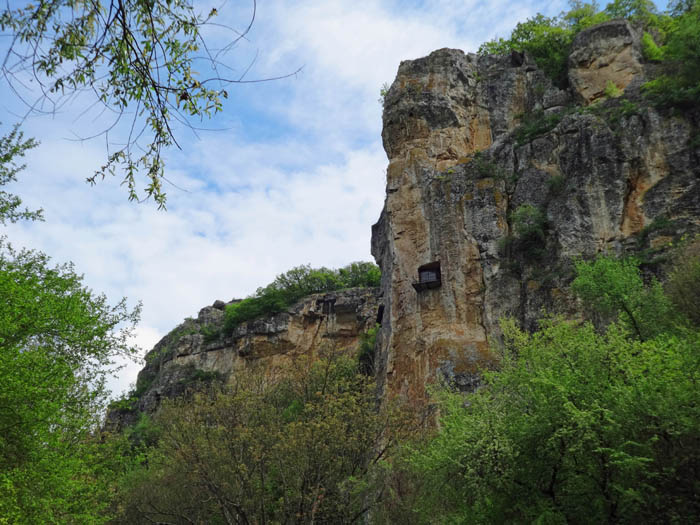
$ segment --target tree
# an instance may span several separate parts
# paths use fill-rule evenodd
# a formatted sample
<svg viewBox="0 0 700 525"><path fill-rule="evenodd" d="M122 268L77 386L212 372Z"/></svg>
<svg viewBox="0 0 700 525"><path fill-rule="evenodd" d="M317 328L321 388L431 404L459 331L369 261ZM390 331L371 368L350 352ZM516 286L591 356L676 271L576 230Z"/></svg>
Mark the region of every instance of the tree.
<svg viewBox="0 0 700 525"><path fill-rule="evenodd" d="M97 427L104 409L106 397L105 380L118 355L134 355L135 351L128 339L139 314L139 308L129 311L124 300L111 307L103 295L96 295L85 287L71 265L52 266L48 257L40 252L25 250L17 251L3 241L0 246L0 360L0 515L9 523L89 523L107 500L104 486L97 475L106 460L90 437Z"/></svg>
<svg viewBox="0 0 700 525"><path fill-rule="evenodd" d="M236 76L229 76L230 68L221 62L221 57L247 35L255 18L256 1L252 0L252 12L247 27L239 32L215 22L218 12L215 7L205 14L196 12L191 0L39 0L9 4L0 14L0 30L11 38L2 68L3 75L13 91L26 103L31 113L52 113L79 97L93 95L95 104L101 104L114 119L101 134L111 148L106 163L87 179L92 183L122 168L130 199L139 199L137 176L142 171L146 177L145 196L154 198L160 207L165 206L163 153L166 148L178 145L173 128L175 121L189 126L190 119L208 118L221 110L231 84L262 81L245 79L250 66ZM210 48L202 36L206 25L215 25L231 32L233 40L219 49ZM125 132L117 142L109 138L123 117L130 119ZM39 92L25 90L26 81L33 81Z"/></svg>
<svg viewBox="0 0 700 525"><path fill-rule="evenodd" d="M607 256L601 256L592 262L580 261L576 263L577 276L572 284L572 291L581 298L587 311L600 328L614 319L628 325L629 329L639 338L643 340L648 339L659 333L671 331L675 325L683 324L683 320L674 310L660 283L654 279L646 287L639 270L639 261L634 258L620 260Z"/></svg>
<svg viewBox="0 0 700 525"><path fill-rule="evenodd" d="M135 473L120 499L125 503L119 522L132 524L160 522L175 523L361 523L382 496L383 488L380 465L400 428L398 414L388 406L378 412L373 381L358 371L357 361L332 354L316 361L297 358L290 367L273 370L251 369L238 371L229 387L165 402L156 417L159 433L159 444L147 454L144 469Z"/></svg>
<svg viewBox="0 0 700 525"><path fill-rule="evenodd" d="M660 56L662 63L661 74L653 80L645 84L644 88L653 101L658 105L676 107L688 110L696 110L700 102L700 1L694 0L693 4L688 4L682 9L678 6L676 17L668 21L666 29L666 42L660 49Z"/></svg>
<svg viewBox="0 0 700 525"><path fill-rule="evenodd" d="M415 521L461 523L655 523L694 522L700 518L696 473L700 467L700 407L697 384L700 379L700 331L639 315L640 331L648 337L643 341L630 325L617 299L604 298L588 304L611 305L623 318L600 331L590 324L546 318L535 333L522 332L511 319L502 323L504 339L499 370L484 371L485 386L468 396L447 390L439 392L440 426L432 439L415 447L410 460L417 478L422 478L422 499L417 507L422 510ZM604 266L578 264L579 275L596 266L622 278L609 297L635 298L640 293L635 265L627 263L610 270L613 265L607 259ZM604 275L598 293L605 295L608 276ZM659 322L671 330L652 329L647 325ZM659 297L651 292L645 299L652 302Z"/></svg>
<svg viewBox="0 0 700 525"><path fill-rule="evenodd" d="M254 295L240 301L227 305L224 332L231 333L241 323L263 315L271 315L282 311L308 295L355 287L378 287L380 282L381 274L379 267L372 263L366 262L355 262L336 270L323 267L319 268L312 268L308 265L301 265L277 276L273 282L264 287L259 288Z"/></svg>

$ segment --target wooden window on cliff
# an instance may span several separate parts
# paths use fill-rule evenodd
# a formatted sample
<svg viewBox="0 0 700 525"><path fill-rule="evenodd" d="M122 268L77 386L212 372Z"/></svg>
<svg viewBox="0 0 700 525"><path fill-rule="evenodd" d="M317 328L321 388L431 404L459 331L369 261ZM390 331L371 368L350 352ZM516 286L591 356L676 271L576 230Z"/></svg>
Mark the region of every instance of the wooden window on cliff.
<svg viewBox="0 0 700 525"><path fill-rule="evenodd" d="M428 289L436 288L441 286L441 279L440 262L438 261L418 267L418 282L413 283L413 287L419 292Z"/></svg>

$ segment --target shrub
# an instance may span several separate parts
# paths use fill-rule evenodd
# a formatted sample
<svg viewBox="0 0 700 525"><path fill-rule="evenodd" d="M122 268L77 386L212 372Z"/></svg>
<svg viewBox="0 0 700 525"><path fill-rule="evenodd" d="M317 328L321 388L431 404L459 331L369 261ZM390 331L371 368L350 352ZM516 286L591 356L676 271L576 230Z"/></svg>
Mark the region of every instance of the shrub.
<svg viewBox="0 0 700 525"><path fill-rule="evenodd" d="M547 184L550 195L554 196L558 195L562 193L566 185L566 179L562 174L551 176L547 181Z"/></svg>
<svg viewBox="0 0 700 525"><path fill-rule="evenodd" d="M532 141L533 139L550 131L556 127L561 121L566 114L562 112L557 113L551 112L545 112L541 110L524 115L523 119L519 127L515 130L514 134L517 146L521 146Z"/></svg>
<svg viewBox="0 0 700 525"><path fill-rule="evenodd" d="M608 98L617 98L621 96L623 92L615 83L610 80L608 80L604 91L604 95Z"/></svg>
<svg viewBox="0 0 700 525"><path fill-rule="evenodd" d="M651 35L647 32L645 32L642 38L642 50L644 58L649 61L656 62L660 62L663 58L663 53L656 43Z"/></svg>
<svg viewBox="0 0 700 525"><path fill-rule="evenodd" d="M360 342L358 356L358 365L361 372L366 375L374 375L375 369L375 347L377 334L381 325L377 324L376 325L360 335Z"/></svg>
<svg viewBox="0 0 700 525"><path fill-rule="evenodd" d="M544 250L546 223L546 215L541 209L530 204L525 204L518 207L511 216L512 228L514 235L513 248L515 249L530 259L540 258Z"/></svg>

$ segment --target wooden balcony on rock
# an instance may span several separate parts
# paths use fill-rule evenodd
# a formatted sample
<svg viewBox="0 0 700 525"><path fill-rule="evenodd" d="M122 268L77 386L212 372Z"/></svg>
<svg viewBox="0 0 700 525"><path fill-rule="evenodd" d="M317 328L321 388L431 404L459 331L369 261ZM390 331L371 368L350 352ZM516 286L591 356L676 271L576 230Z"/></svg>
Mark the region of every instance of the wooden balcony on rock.
<svg viewBox="0 0 700 525"><path fill-rule="evenodd" d="M434 262L422 266L418 268L418 274L419 278L418 281L412 284L415 290L419 292L429 289L437 288L441 286L441 281L440 262Z"/></svg>

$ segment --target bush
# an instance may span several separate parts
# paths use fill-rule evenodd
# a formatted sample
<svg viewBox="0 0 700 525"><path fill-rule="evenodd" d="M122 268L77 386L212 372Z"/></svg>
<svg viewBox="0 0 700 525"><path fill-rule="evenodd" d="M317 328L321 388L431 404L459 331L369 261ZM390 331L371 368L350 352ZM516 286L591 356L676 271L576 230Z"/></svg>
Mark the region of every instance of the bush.
<svg viewBox="0 0 700 525"><path fill-rule="evenodd" d="M375 347L377 334L380 327L377 323L376 325L360 335L360 343L358 355L359 368L361 372L367 375L374 375L375 369Z"/></svg>
<svg viewBox="0 0 700 525"><path fill-rule="evenodd" d="M550 195L554 196L562 194L562 193L566 186L566 179L563 175L559 174L550 177L547 181L548 190Z"/></svg>
<svg viewBox="0 0 700 525"><path fill-rule="evenodd" d="M547 221L545 213L541 209L530 204L525 204L518 207L511 216L513 236L512 247L529 259L535 259L540 257L544 251Z"/></svg>
<svg viewBox="0 0 700 525"><path fill-rule="evenodd" d="M555 128L561 121L566 114L562 112L557 113L551 112L547 113L541 110L524 115L523 119L519 127L514 132L517 146L521 146L530 142L535 138L548 132Z"/></svg>
<svg viewBox="0 0 700 525"><path fill-rule="evenodd" d="M660 62L663 58L663 53L656 43L651 35L647 32L645 32L642 38L641 42L643 55L646 60L654 62Z"/></svg>

